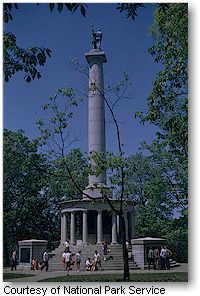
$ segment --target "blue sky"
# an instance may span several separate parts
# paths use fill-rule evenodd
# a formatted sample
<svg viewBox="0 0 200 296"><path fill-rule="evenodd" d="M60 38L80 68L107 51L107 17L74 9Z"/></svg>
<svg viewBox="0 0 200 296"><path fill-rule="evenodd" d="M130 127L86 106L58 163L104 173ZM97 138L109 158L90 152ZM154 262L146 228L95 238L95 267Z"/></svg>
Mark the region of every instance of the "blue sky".
<svg viewBox="0 0 200 296"><path fill-rule="evenodd" d="M105 87L110 84L117 84L121 80L124 71L128 73L131 83L127 93L129 99L119 102L115 110L120 126L121 136L126 154L137 153L142 141L151 142L156 130L154 126L147 124L143 125L133 116L136 111L144 111L148 108L146 101L152 89L152 84L161 65L156 64L148 52L148 48L153 41L149 33L150 26L152 25L154 5L148 4L138 10L138 17L134 20L128 19L116 9L116 4L88 4L85 19L78 11L73 14L66 10L59 14L56 10L51 14L47 4L20 4L20 9L13 12L13 21L4 26L4 30L14 33L17 38L18 45L25 48L33 46L46 47L52 49L52 56L41 70L42 78L26 84L22 74L16 74L9 82L4 84L4 127L14 131L22 128L30 139L40 136L35 122L42 117L41 105L46 102L48 97L55 93L56 89L67 84L80 91L86 92L88 84L87 77L77 71L69 62L70 58L77 58L81 65L87 66L84 54L92 48L91 41L91 24L103 31L102 49L106 52L107 62L104 66L104 81ZM78 141L74 143L72 147L79 147L87 153L87 97L83 102L77 109L71 124L70 131L74 137L78 137ZM106 112L106 134L107 150L111 151L116 150L116 137L114 125L110 123L110 117Z"/></svg>

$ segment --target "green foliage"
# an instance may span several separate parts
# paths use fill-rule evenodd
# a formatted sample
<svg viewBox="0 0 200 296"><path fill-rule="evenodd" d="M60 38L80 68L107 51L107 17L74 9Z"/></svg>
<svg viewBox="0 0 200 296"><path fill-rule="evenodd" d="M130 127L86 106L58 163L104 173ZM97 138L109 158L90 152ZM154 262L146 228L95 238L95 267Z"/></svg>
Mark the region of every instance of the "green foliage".
<svg viewBox="0 0 200 296"><path fill-rule="evenodd" d="M175 4L158 4L155 13L155 22L152 28L152 32L155 42L150 48L150 53L154 56L156 61L163 64L163 68L158 74L154 83L153 91L148 99L148 112L145 114L141 112L137 113L143 123L147 121L157 126L159 130L156 138L151 145L144 145L151 153L152 157L156 163L160 164L165 175L171 187L170 195L174 205L181 210L187 208L187 204L188 150L188 75L187 71L188 67L188 38L187 34L188 30L188 9L187 4L179 3Z"/></svg>
<svg viewBox="0 0 200 296"><path fill-rule="evenodd" d="M16 246L19 240L36 238L49 240L59 240L60 234L60 221L59 216L60 206L60 202L67 199L75 198L79 199L81 195L70 178L66 168L66 164L69 168L74 179L79 185L82 188L86 187L88 175L87 162L85 158L79 149L74 149L66 156L49 162L44 155L38 152L38 140L31 141L26 137L22 131L14 132L4 130L4 195L4 213L3 217L4 223L4 254L8 264L11 251Z"/></svg>
<svg viewBox="0 0 200 296"><path fill-rule="evenodd" d="M135 204L136 224L137 236L154 236L156 237L161 235L160 223L172 217L173 206L170 201L168 194L168 188L166 180L161 168L153 162L150 157L144 156L141 154L137 154L134 156L130 156L127 160L127 167L125 171L125 193L129 198L133 200Z"/></svg>
<svg viewBox="0 0 200 296"><path fill-rule="evenodd" d="M139 7L144 7L144 4L142 3L119 3L116 8L118 9L120 13L124 12L126 13L126 17L128 18L132 18L132 20L135 20L135 18L137 15L137 11Z"/></svg>
<svg viewBox="0 0 200 296"><path fill-rule="evenodd" d="M156 4L154 24L151 30L154 40L154 44L150 47L149 51L156 61L162 64L162 69L157 75L154 84L152 92L148 99L148 111L145 113L139 111L135 115L140 118L142 123L148 122L157 126L158 130L155 140L150 144L143 143L143 149L147 149L150 154L150 158L155 167L159 168L163 181L160 182L159 187L164 182L165 194L157 192L157 199L165 197L164 207L172 213L175 212L175 217L161 219L159 224L155 224L153 233L166 238L166 242L172 251L175 259L182 262L187 262L188 236L187 214L188 198L188 72L188 9L187 4L182 3L170 4L162 4ZM143 218L144 222L139 229L139 234L147 235L148 227L142 228L147 217L150 225L153 223L153 208L147 208L146 205L139 215L139 221ZM162 213L167 212L162 207ZM156 212L156 219L159 217ZM154 176L153 172L150 173Z"/></svg>
<svg viewBox="0 0 200 296"><path fill-rule="evenodd" d="M64 157L58 158L52 161L52 165L53 173L51 177L50 188L51 195L56 197L60 201L72 200L76 199L78 200L82 198L82 195L75 185L74 180L82 190L84 188L87 186L88 178L88 165L86 157L82 153L79 149L73 149ZM69 168L70 172L66 169L66 165Z"/></svg>
<svg viewBox="0 0 200 296"><path fill-rule="evenodd" d="M4 68L4 78L7 83L11 78L17 72L21 71L25 73L24 79L28 82L30 82L36 78L38 79L41 78L41 74L38 70L38 66L44 66L46 62L47 57L51 57L51 50L47 48L32 47L25 49L19 47L16 42L16 37L11 33L4 33L3 38Z"/></svg>
<svg viewBox="0 0 200 296"><path fill-rule="evenodd" d="M53 12L53 11L57 5L57 10L60 14L64 9L65 8L73 13L74 12L79 8L81 13L81 15L85 17L86 13L86 9L84 9L88 6L87 5L82 3L50 3L49 6L51 12Z"/></svg>
<svg viewBox="0 0 200 296"><path fill-rule="evenodd" d="M12 10L13 8L18 9L19 7L20 6L16 3L4 3L3 6L3 19L5 23L9 23L8 22L13 20L12 14Z"/></svg>
<svg viewBox="0 0 200 296"><path fill-rule="evenodd" d="M8 260L11 251L17 244L18 240L29 239L34 238L53 239L57 238L56 232L59 230L54 223L57 218L55 214L57 210L57 206L52 198L46 199L45 190L48 186L48 176L50 167L45 158L42 154L38 154L37 149L38 141L31 141L26 137L22 131L12 132L4 129L4 156L3 160L4 170L3 180L4 186L4 191L3 208L4 212L3 216L4 226L4 254Z"/></svg>
<svg viewBox="0 0 200 296"><path fill-rule="evenodd" d="M65 156L70 144L76 140L74 139L70 140L70 135L68 131L69 127L69 120L73 117L74 111L81 99L77 97L75 91L71 87L67 86L58 89L55 94L49 97L46 103L43 104L42 108L45 113L45 120L41 119L37 120L36 124L37 124L41 134L40 140L42 145L49 144L50 149L49 150L49 156L57 156L55 157Z"/></svg>
<svg viewBox="0 0 200 296"><path fill-rule="evenodd" d="M39 138L40 144L46 146L46 153L49 158L52 165L53 174L51 178L51 185L50 189L51 195L56 197L59 200L73 199L75 198L80 199L82 196L82 190L87 186L88 170L88 166L87 161L79 149L74 149L69 152L70 146L76 139L71 137L69 130L70 126L70 119L73 117L74 111L81 99L78 98L73 88L67 86L58 89L55 94L49 97L47 102L43 104L42 108L44 112L44 119L38 119L37 124L41 134Z"/></svg>
<svg viewBox="0 0 200 296"><path fill-rule="evenodd" d="M66 8L67 10L72 12L73 14L79 7L81 15L83 15L85 18L87 5L82 3L49 3L48 5L51 12L57 7L57 11L60 13ZM17 11L20 7L20 4L14 3L4 3L3 6L3 19L5 23L9 23L8 22L13 20L13 16L12 13L13 9L17 9ZM39 5L39 3L36 4Z"/></svg>
<svg viewBox="0 0 200 296"><path fill-rule="evenodd" d="M163 235L165 238L168 246L172 252L172 258L176 260L178 262L188 262L188 214L186 210L178 219L174 219L174 220L164 224L162 228Z"/></svg>

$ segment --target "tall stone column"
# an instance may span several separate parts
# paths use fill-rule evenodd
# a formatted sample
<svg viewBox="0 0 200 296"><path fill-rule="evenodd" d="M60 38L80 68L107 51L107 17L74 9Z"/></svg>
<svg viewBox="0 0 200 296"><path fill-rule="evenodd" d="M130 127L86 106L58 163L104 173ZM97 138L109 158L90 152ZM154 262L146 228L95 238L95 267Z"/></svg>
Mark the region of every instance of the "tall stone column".
<svg viewBox="0 0 200 296"><path fill-rule="evenodd" d="M75 213L73 212L71 212L71 216L70 231L70 240L71 244L75 244Z"/></svg>
<svg viewBox="0 0 200 296"><path fill-rule="evenodd" d="M105 116L104 97L103 93L104 91L103 70L103 63L107 63L106 57L104 52L98 49L94 49L84 55L85 56L89 65L89 97L88 106L89 110L88 127L88 142L89 156L93 151L98 152L105 152ZM103 172L97 176L93 175L89 175L89 183L88 187L90 188L95 185L98 184L98 185L105 184L105 172ZM100 197L95 195L95 190L93 190L94 194L94 197ZM95 162L91 163L95 166Z"/></svg>
<svg viewBox="0 0 200 296"><path fill-rule="evenodd" d="M103 243L102 242L103 238L103 234L102 219L102 210L98 210L97 221L97 244Z"/></svg>
<svg viewBox="0 0 200 296"><path fill-rule="evenodd" d="M82 237L82 241L84 244L87 243L88 230L87 219L87 211L83 211L83 222Z"/></svg>
<svg viewBox="0 0 200 296"><path fill-rule="evenodd" d="M116 244L117 242L117 218L116 214L113 214L112 217L112 240L111 244Z"/></svg>

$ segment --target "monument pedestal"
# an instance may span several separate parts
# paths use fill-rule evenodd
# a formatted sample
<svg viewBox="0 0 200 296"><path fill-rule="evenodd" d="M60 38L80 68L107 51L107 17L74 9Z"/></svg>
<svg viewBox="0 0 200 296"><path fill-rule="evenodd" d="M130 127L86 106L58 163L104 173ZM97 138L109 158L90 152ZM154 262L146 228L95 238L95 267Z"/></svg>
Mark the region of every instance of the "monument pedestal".
<svg viewBox="0 0 200 296"><path fill-rule="evenodd" d="M132 250L132 254L134 258L134 261L137 265L139 267L142 269L144 269L146 264L148 263L148 252L150 248L150 247L155 248L155 247L159 247L164 244L165 240L161 238L143 237L145 238L131 239Z"/></svg>
<svg viewBox="0 0 200 296"><path fill-rule="evenodd" d="M18 242L19 248L19 265L23 267L27 267L30 268L30 265L33 259L33 258L37 258L40 263L43 259L43 254L46 249L47 249L47 245L48 241L47 240L43 240L31 239L29 240L23 240Z"/></svg>

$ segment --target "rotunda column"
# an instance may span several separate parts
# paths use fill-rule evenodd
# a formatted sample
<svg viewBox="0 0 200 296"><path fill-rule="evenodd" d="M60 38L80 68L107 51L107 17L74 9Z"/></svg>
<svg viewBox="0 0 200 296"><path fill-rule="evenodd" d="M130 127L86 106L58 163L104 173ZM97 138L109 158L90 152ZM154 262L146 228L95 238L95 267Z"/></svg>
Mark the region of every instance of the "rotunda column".
<svg viewBox="0 0 200 296"><path fill-rule="evenodd" d="M64 243L63 234L63 215L61 215L61 243Z"/></svg>
<svg viewBox="0 0 200 296"><path fill-rule="evenodd" d="M66 222L67 218L66 220L66 216L67 215L63 214L63 242L65 242L67 238L66 239L66 234L67 228L66 230L67 223Z"/></svg>
<svg viewBox="0 0 200 296"><path fill-rule="evenodd" d="M116 244L117 242L117 218L116 214L113 214L112 217L112 239L111 244Z"/></svg>
<svg viewBox="0 0 200 296"><path fill-rule="evenodd" d="M103 234L102 219L102 210L98 210L97 221L97 244L103 243L102 242L103 238Z"/></svg>
<svg viewBox="0 0 200 296"><path fill-rule="evenodd" d="M73 212L71 212L71 216L70 231L70 240L71 244L75 244L75 213Z"/></svg>
<svg viewBox="0 0 200 296"><path fill-rule="evenodd" d="M63 214L61 216L61 243L64 243L66 240L66 216L67 215Z"/></svg>
<svg viewBox="0 0 200 296"><path fill-rule="evenodd" d="M83 244L87 243L88 230L87 219L87 210L83 211L83 223L82 227L83 225L82 232L82 240Z"/></svg>

